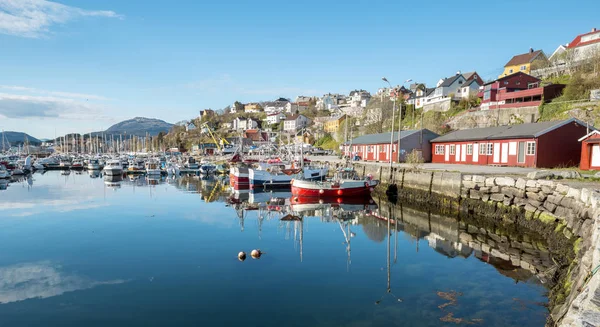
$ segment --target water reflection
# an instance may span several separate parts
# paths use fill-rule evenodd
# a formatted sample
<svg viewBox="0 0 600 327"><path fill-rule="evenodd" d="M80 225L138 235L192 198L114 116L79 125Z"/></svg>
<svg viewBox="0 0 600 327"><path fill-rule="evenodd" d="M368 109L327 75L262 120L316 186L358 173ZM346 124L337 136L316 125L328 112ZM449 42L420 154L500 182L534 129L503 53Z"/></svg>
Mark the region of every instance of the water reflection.
<svg viewBox="0 0 600 327"><path fill-rule="evenodd" d="M60 265L44 261L40 262L18 264L4 267L0 267L0 304L3 304L36 298L41 299L60 295L67 292L88 289L102 285L111 285L125 283L125 280L95 281L87 277L65 272Z"/></svg>

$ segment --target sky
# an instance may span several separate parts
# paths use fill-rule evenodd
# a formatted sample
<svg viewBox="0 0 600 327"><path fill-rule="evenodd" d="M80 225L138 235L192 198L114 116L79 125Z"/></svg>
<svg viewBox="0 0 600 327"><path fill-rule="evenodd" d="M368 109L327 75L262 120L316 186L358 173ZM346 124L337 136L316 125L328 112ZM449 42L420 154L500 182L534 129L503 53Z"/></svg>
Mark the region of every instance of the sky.
<svg viewBox="0 0 600 327"><path fill-rule="evenodd" d="M163 119L172 123L193 118L204 108L221 109L235 102L269 101L281 97L294 99L298 95L320 96L328 92L345 93L355 89L365 89L372 92L385 85L381 79L384 75L395 86L408 79L432 84L459 71L476 71L485 79L492 79L501 73L503 65L514 55L526 52L531 48L544 50L548 56L561 44L569 43L575 36L600 26L600 0L578 0L431 1L423 2L391 1L305 1L89 0L0 0L0 129L25 132L37 138L50 138L68 133L86 133L105 129L117 122L139 116Z"/></svg>

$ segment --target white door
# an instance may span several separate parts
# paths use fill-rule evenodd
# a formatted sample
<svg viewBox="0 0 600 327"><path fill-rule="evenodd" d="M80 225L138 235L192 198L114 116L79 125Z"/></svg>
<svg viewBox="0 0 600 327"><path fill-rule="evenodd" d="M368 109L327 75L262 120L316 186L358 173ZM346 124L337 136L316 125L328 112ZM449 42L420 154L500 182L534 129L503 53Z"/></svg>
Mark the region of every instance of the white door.
<svg viewBox="0 0 600 327"><path fill-rule="evenodd" d="M449 145L445 145L445 162L449 162Z"/></svg>
<svg viewBox="0 0 600 327"><path fill-rule="evenodd" d="M455 162L459 162L460 160L460 154L461 150L460 152L461 147L460 144L459 144L455 146Z"/></svg>
<svg viewBox="0 0 600 327"><path fill-rule="evenodd" d="M462 144L461 149L461 161L464 162L466 161L466 146L467 146L466 144Z"/></svg>
<svg viewBox="0 0 600 327"><path fill-rule="evenodd" d="M494 163L498 163L500 159L500 144L498 143L494 143L493 146L493 161Z"/></svg>
<svg viewBox="0 0 600 327"><path fill-rule="evenodd" d="M476 142L473 146L473 162L478 162L479 148L479 144L477 143Z"/></svg>
<svg viewBox="0 0 600 327"><path fill-rule="evenodd" d="M591 166L594 167L600 167L600 145L596 144L592 146L592 155Z"/></svg>
<svg viewBox="0 0 600 327"><path fill-rule="evenodd" d="M507 163L508 161L508 143L502 143L501 148L502 148L501 161L503 163Z"/></svg>

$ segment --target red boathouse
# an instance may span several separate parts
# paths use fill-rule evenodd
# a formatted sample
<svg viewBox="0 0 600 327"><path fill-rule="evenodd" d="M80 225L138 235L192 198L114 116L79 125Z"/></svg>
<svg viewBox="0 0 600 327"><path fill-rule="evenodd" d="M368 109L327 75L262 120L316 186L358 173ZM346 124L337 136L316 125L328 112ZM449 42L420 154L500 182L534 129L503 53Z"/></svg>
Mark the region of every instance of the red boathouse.
<svg viewBox="0 0 600 327"><path fill-rule="evenodd" d="M581 152L580 169L585 170L600 170L600 132L594 129L592 132L579 139L581 143Z"/></svg>
<svg viewBox="0 0 600 327"><path fill-rule="evenodd" d="M549 168L560 166L570 167L578 165L581 157L581 146L578 140L588 132L585 123L575 119L568 120L535 123L472 129L458 130L432 140L432 163L441 163L510 166Z"/></svg>

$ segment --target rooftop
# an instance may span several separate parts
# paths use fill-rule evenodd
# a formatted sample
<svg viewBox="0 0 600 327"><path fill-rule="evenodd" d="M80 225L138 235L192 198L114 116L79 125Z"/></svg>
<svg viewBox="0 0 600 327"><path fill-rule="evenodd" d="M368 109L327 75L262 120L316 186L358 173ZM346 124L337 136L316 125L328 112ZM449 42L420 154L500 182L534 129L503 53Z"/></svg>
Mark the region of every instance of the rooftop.
<svg viewBox="0 0 600 327"><path fill-rule="evenodd" d="M505 66L505 67L510 66L520 65L528 63L530 63L535 59L541 54L543 53L542 50L533 51L533 49L530 49L530 51L526 53L517 55L512 58Z"/></svg>
<svg viewBox="0 0 600 327"><path fill-rule="evenodd" d="M383 133L364 135L356 138L351 141L352 145L371 144L385 144L390 143L391 136L389 131L385 133ZM404 130L400 132L400 138L402 139L408 136L412 135L421 131L422 130ZM394 132L393 139L397 141L398 137L398 132ZM424 133L431 133L437 135L433 132L427 129L423 129Z"/></svg>

